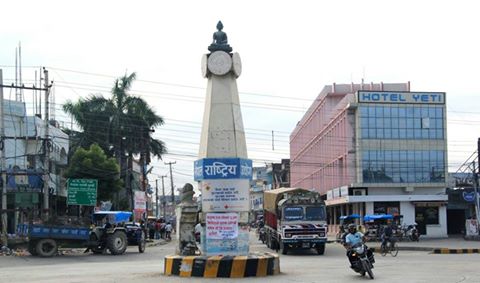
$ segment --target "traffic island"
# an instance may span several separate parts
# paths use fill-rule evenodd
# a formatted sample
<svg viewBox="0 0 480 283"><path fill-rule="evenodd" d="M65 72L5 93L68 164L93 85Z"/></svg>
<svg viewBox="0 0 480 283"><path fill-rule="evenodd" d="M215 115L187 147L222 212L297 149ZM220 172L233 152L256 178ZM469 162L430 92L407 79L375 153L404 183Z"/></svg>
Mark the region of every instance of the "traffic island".
<svg viewBox="0 0 480 283"><path fill-rule="evenodd" d="M219 278L232 278L255 277L264 277L270 275L276 275L280 274L279 255L272 253L252 253L247 256L178 256L174 255L165 257L164 266L164 274L170 276L190 277Z"/></svg>

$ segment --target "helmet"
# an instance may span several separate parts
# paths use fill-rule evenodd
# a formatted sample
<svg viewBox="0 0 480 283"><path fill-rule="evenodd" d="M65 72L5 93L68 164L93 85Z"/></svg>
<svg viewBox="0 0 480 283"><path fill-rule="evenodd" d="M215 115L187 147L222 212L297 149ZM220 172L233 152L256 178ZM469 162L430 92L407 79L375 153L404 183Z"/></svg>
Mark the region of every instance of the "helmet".
<svg viewBox="0 0 480 283"><path fill-rule="evenodd" d="M355 224L349 224L348 227L348 231L353 233L354 231L355 233L357 228Z"/></svg>

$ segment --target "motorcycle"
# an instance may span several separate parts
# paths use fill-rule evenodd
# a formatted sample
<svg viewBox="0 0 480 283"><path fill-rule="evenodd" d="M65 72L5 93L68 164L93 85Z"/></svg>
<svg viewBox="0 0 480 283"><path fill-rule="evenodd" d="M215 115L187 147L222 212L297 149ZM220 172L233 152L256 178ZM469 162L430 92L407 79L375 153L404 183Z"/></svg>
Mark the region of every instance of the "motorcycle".
<svg viewBox="0 0 480 283"><path fill-rule="evenodd" d="M416 223L412 225L410 225L408 226L406 234L410 241L417 241L418 243L420 235L418 229L417 230L417 225Z"/></svg>
<svg viewBox="0 0 480 283"><path fill-rule="evenodd" d="M363 277L367 273L371 279L374 279L374 275L372 270L374 261L375 262L373 254L367 247L364 243L358 243L351 247L350 251L352 259L352 268L355 272L360 273Z"/></svg>
<svg viewBox="0 0 480 283"><path fill-rule="evenodd" d="M266 239L266 231L264 227L260 227L262 228L259 228L258 232L259 236L259 240L262 241L263 245L265 243Z"/></svg>

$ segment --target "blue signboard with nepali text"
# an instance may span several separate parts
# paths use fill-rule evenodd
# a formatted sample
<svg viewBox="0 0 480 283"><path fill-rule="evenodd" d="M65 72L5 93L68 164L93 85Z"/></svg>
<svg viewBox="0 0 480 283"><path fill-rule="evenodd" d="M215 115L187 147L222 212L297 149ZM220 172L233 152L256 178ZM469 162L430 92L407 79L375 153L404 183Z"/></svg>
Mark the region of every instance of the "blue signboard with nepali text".
<svg viewBox="0 0 480 283"><path fill-rule="evenodd" d="M195 161L194 166L194 177L195 181L198 181L212 179L252 179L252 160L239 158L203 158Z"/></svg>

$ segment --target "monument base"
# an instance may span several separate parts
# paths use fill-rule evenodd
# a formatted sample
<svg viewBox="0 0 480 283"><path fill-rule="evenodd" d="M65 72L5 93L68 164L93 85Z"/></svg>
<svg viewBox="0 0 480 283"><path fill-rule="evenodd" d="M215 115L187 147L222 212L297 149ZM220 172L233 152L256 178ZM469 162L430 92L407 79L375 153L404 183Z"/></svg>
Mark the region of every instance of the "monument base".
<svg viewBox="0 0 480 283"><path fill-rule="evenodd" d="M251 253L247 256L180 256L176 255L166 256L164 260L164 275L185 277L224 278L262 277L270 275L278 275L280 272L279 257L276 253Z"/></svg>

